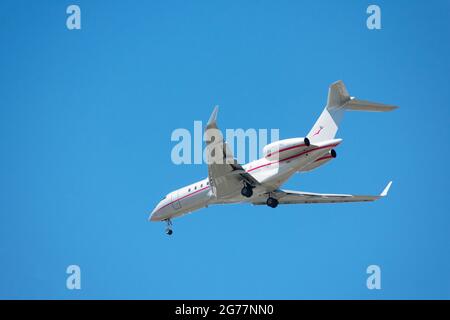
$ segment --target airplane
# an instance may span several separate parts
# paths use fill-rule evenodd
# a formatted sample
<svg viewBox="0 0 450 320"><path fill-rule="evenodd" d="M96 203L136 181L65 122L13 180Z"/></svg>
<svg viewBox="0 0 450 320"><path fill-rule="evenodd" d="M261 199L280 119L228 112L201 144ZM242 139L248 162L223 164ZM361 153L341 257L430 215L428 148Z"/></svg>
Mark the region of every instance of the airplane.
<svg viewBox="0 0 450 320"><path fill-rule="evenodd" d="M158 204L151 213L149 217L149 221L164 221L167 225L166 232L169 236L173 233L172 224L172 219L211 205L235 203L251 203L255 205L266 205L273 208L283 204L333 203L374 201L386 196L392 184L391 180L379 195L324 194L280 189L281 185L285 183L292 175L313 170L329 162L337 156L335 149L343 140L335 137L345 111L362 111L383 112L395 110L397 106L378 103L362 100L350 96L343 82L339 80L330 85L328 93L327 103L320 116L306 137L300 137L281 140L266 145L263 149L263 157L244 165L239 164L234 158L217 125L218 106L215 107L205 128L206 151L206 155L208 167L208 176L204 179L169 193Z"/></svg>

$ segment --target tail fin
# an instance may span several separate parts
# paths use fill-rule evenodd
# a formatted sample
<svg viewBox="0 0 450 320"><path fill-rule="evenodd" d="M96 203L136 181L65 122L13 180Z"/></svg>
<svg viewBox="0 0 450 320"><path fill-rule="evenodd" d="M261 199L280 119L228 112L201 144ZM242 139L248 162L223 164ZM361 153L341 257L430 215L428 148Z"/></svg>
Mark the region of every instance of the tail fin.
<svg viewBox="0 0 450 320"><path fill-rule="evenodd" d="M396 106L388 105L367 101L357 99L349 96L348 92L343 82L340 80L333 83L329 88L327 104L324 110L307 136L312 143L314 142L332 139L336 136L339 124L343 117L345 110L363 111L382 112L390 111L396 109Z"/></svg>

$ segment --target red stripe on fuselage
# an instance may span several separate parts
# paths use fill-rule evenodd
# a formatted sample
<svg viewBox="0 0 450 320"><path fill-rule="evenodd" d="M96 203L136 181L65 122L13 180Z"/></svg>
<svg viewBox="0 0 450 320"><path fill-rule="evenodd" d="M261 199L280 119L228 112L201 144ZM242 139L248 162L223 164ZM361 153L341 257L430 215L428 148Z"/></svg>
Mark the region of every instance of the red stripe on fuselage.
<svg viewBox="0 0 450 320"><path fill-rule="evenodd" d="M319 150L326 148L334 147L338 145L339 144L331 144L333 145L328 145L304 151L301 152L295 155L288 157L284 159L267 163L251 169L247 170L247 172L250 172L266 166L268 166L275 163L279 163L285 161L295 158L307 153Z"/></svg>
<svg viewBox="0 0 450 320"><path fill-rule="evenodd" d="M167 204L160 208L161 209L162 209L172 204L177 201L181 201L181 200L193 195L197 193L207 189L211 187L208 186L206 187L205 187L194 192L186 195Z"/></svg>
<svg viewBox="0 0 450 320"><path fill-rule="evenodd" d="M247 172L250 172L255 170L272 164L281 162L289 160L300 156L307 153L319 150L326 148L337 146L339 144L331 144L333 145L328 145L304 151L298 154L288 157L284 159L272 162L267 163L263 165L247 170ZM167 204L160 208L161 209L162 209L172 204L177 201L180 201L184 199L200 192L209 188L211 186L207 186L194 192L190 194L188 194ZM296 146L280 150L280 152L302 146L303 145L300 145ZM325 159L329 157L331 158L331 156L325 156L315 161L319 161Z"/></svg>
<svg viewBox="0 0 450 320"><path fill-rule="evenodd" d="M324 160L334 158L330 155L329 155L322 157L314 161L316 162Z"/></svg>
<svg viewBox="0 0 450 320"><path fill-rule="evenodd" d="M301 147L306 146L305 144L299 144L301 145L297 145L282 149L278 151L271 153L270 153L266 156L269 157L273 155L274 154L279 153L290 150Z"/></svg>

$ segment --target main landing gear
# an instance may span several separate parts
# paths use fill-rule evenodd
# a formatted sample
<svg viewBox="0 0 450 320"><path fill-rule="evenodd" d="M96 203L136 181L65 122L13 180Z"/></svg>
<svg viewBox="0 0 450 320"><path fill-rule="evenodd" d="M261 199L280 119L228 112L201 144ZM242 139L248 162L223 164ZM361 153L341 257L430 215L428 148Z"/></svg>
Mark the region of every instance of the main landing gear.
<svg viewBox="0 0 450 320"><path fill-rule="evenodd" d="M278 200L272 197L269 197L266 201L267 206L272 207L270 208L275 208L277 207L279 203Z"/></svg>
<svg viewBox="0 0 450 320"><path fill-rule="evenodd" d="M251 185L247 184L245 184L243 188L241 190L241 195L248 198L252 197L253 193L253 189Z"/></svg>
<svg viewBox="0 0 450 320"><path fill-rule="evenodd" d="M172 235L173 233L172 227L172 223L170 219L167 219L165 220L167 225L166 231L165 231L167 235Z"/></svg>

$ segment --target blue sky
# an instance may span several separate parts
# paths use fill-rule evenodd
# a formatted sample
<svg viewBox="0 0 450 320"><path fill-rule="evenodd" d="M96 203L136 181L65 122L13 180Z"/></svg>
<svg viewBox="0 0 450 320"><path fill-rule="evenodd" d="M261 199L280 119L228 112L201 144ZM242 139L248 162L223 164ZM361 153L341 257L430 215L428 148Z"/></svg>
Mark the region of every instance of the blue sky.
<svg viewBox="0 0 450 320"><path fill-rule="evenodd" d="M448 1L376 1L382 11L382 30L371 31L366 28L366 1L189 1L21 1L2 1L0 5L0 96L0 298L68 298L207 299L226 298L263 299L346 298L369 299L450 298L450 214L448 196L450 44L450 7ZM207 121L213 105L220 104L219 125L223 128L279 128L281 138L305 136L325 105L328 84L342 78L352 96L401 106L397 111L385 114L347 113L337 136L344 139L336 160L314 172L293 177L285 188L319 192L378 193L390 179L395 180L388 198L374 203L327 205L281 206L276 209L246 205L215 206L173 221L176 233L170 238L164 234L164 224L147 222L148 213L167 192L207 176L206 165L174 165L170 160L172 130L179 128L193 129L193 120ZM82 30L70 31L66 28L66 7L74 2L82 8ZM366 289L366 268L373 263L382 267L382 290ZM73 264L81 266L82 290L66 290L66 266Z"/></svg>

